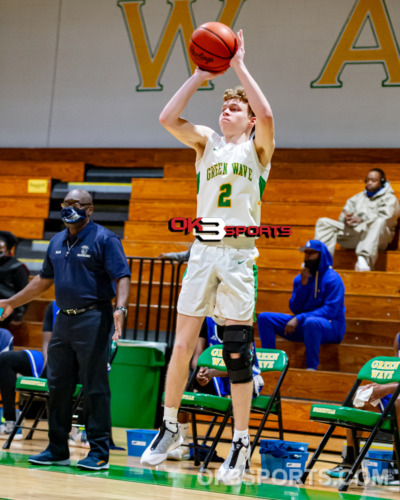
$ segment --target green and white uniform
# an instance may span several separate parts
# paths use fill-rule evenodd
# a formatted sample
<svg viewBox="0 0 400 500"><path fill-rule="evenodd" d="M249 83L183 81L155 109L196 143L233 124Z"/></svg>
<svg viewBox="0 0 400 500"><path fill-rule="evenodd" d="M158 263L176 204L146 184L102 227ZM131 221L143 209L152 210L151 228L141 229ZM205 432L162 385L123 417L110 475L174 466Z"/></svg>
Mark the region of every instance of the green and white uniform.
<svg viewBox="0 0 400 500"><path fill-rule="evenodd" d="M214 132L208 141L202 158L196 163L197 183L197 217L219 217L223 219L226 225L260 226L261 198L269 175L270 165L263 167L258 158L253 139L239 145L226 143L224 138ZM254 237L252 243L254 247Z"/></svg>
<svg viewBox="0 0 400 500"><path fill-rule="evenodd" d="M191 249L188 267L183 282L178 304L178 313L193 316L212 316L240 321L245 321L251 318L255 305L255 291L256 287L255 266L258 251L255 247L255 238L243 237L225 237L221 242L207 243L196 240ZM202 158L196 163L197 181L197 217L218 217L223 219L227 226L259 226L261 214L261 198L269 175L270 165L262 167L252 139L238 145L226 143L225 139L214 132L208 141Z"/></svg>

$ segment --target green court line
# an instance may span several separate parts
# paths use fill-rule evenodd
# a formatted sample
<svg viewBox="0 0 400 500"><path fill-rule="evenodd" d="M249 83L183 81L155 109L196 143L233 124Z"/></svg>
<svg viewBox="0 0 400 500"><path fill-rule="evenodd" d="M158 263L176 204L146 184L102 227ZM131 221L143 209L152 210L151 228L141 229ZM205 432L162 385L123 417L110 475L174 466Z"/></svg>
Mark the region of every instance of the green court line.
<svg viewBox="0 0 400 500"><path fill-rule="evenodd" d="M35 466L26 461L29 455L5 452L0 452L0 465L18 467L28 469L35 468L50 472L56 472L84 476L141 483L145 484L178 488L240 496L273 500L334 500L338 499L349 500L376 500L378 497L355 494L316 490L291 486L264 484L252 484L246 483L236 486L227 486L215 483L215 479L207 482L208 477L204 476L205 485L195 474L187 474L176 472L168 472L149 469L111 465L109 470L96 472L82 471L73 466L77 463L72 461L72 467L60 466ZM385 500L389 500L386 496Z"/></svg>

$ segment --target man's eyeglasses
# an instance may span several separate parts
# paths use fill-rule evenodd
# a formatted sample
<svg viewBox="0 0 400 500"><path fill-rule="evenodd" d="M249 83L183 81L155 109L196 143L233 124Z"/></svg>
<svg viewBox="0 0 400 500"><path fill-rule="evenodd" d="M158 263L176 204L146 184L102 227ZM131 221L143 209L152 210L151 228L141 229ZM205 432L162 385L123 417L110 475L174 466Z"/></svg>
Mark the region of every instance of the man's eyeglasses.
<svg viewBox="0 0 400 500"><path fill-rule="evenodd" d="M77 209L81 209L83 208L91 205L91 203L82 204L79 202L63 202L60 204L62 208L66 208L71 207Z"/></svg>

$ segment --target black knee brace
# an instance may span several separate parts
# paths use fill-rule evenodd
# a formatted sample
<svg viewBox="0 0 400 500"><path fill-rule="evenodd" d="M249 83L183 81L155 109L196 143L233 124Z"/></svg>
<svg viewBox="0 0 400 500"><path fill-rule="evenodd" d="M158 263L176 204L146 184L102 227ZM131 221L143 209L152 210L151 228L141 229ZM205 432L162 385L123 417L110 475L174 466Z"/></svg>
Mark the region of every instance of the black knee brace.
<svg viewBox="0 0 400 500"><path fill-rule="evenodd" d="M254 338L254 330L252 326L244 325L233 325L225 327L223 342L223 358L232 384L241 384L249 382L253 379L253 367L254 359L252 345ZM230 356L234 353L240 354L240 358L234 359Z"/></svg>

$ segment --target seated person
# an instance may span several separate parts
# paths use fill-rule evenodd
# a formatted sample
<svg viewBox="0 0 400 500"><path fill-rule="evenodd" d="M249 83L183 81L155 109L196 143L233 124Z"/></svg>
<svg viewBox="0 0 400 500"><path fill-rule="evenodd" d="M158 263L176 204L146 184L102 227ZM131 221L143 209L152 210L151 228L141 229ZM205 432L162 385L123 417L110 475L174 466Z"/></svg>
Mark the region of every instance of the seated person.
<svg viewBox="0 0 400 500"><path fill-rule="evenodd" d="M228 373L206 367L201 367L198 371L193 389L193 392L197 392L222 396L226 396L230 395L230 381L228 377ZM210 346L222 343L222 338L225 327L219 325L210 317L206 317L203 323L191 362L191 370L195 370L200 356L203 351ZM178 421L180 425L180 432L184 442L177 448L168 453L168 459L175 460L190 460L189 440L188 436L190 417L189 413L180 412L178 415ZM253 368L253 379L254 385L253 396L258 396L263 388L264 383L258 364L256 356Z"/></svg>
<svg viewBox="0 0 400 500"><path fill-rule="evenodd" d="M319 240L326 244L333 257L337 241L344 248L354 249L358 259L355 267L355 271L369 271L373 269L378 256L378 250L385 250L394 237L396 227L399 214L399 203L390 184L385 178L385 174L380 168L374 168L369 171L365 180L366 189L347 200L338 221L328 218L321 218L317 220L315 231L315 239Z"/></svg>
<svg viewBox="0 0 400 500"><path fill-rule="evenodd" d="M24 288L29 283L29 271L25 266L10 254L17 242L17 238L11 233L7 231L0 231L0 299L5 299L9 298ZM18 326L21 322L22 318L25 313L28 306L24 305L17 308L7 319L2 322L2 327L7 327L7 325Z"/></svg>
<svg viewBox="0 0 400 500"><path fill-rule="evenodd" d="M13 336L10 332L10 331L4 328L0 328L0 354L4 352L12 351L13 349Z"/></svg>
<svg viewBox="0 0 400 500"><path fill-rule="evenodd" d="M30 350L23 350L4 352L0 353L0 389L3 406L3 418L6 422L1 426L0 433L0 439L7 439L15 424L16 420L15 397L16 399L16 384L17 374L28 376L38 377L43 376L43 367L45 366L47 358L47 348L50 340L55 319L58 313L58 309L54 301L48 305L46 311L42 329L43 333L42 351ZM16 434L15 439L21 439L23 434Z"/></svg>
<svg viewBox="0 0 400 500"><path fill-rule="evenodd" d="M300 274L295 277L293 284L293 290L289 305L293 315L271 312L266 312L259 314L257 322L260 337L263 348L276 348L276 335L295 342L304 342L306 351L306 367L310 370L317 370L319 363L320 344L331 343L340 343L344 336L346 328L345 316L344 297L345 288L342 280L338 273L331 268L332 258L327 248L322 242L310 239L300 251L304 252L304 266Z"/></svg>
<svg viewBox="0 0 400 500"><path fill-rule="evenodd" d="M362 408L363 410L376 412L380 411L383 412L397 386L397 383L380 384L372 383L361 387L365 389L373 387L373 391L369 399ZM346 451L342 458L344 459L339 465L332 469L326 471L327 475L335 478L344 477L351 468L355 461L354 443L352 433L350 429L346 429L346 438L347 442ZM399 472L390 462L386 475L381 483L392 486L399 485ZM399 342L400 332L395 336L394 345L394 356L400 357ZM397 399L395 404L397 424L400 429L400 399ZM370 404L379 400L379 404L377 406Z"/></svg>

